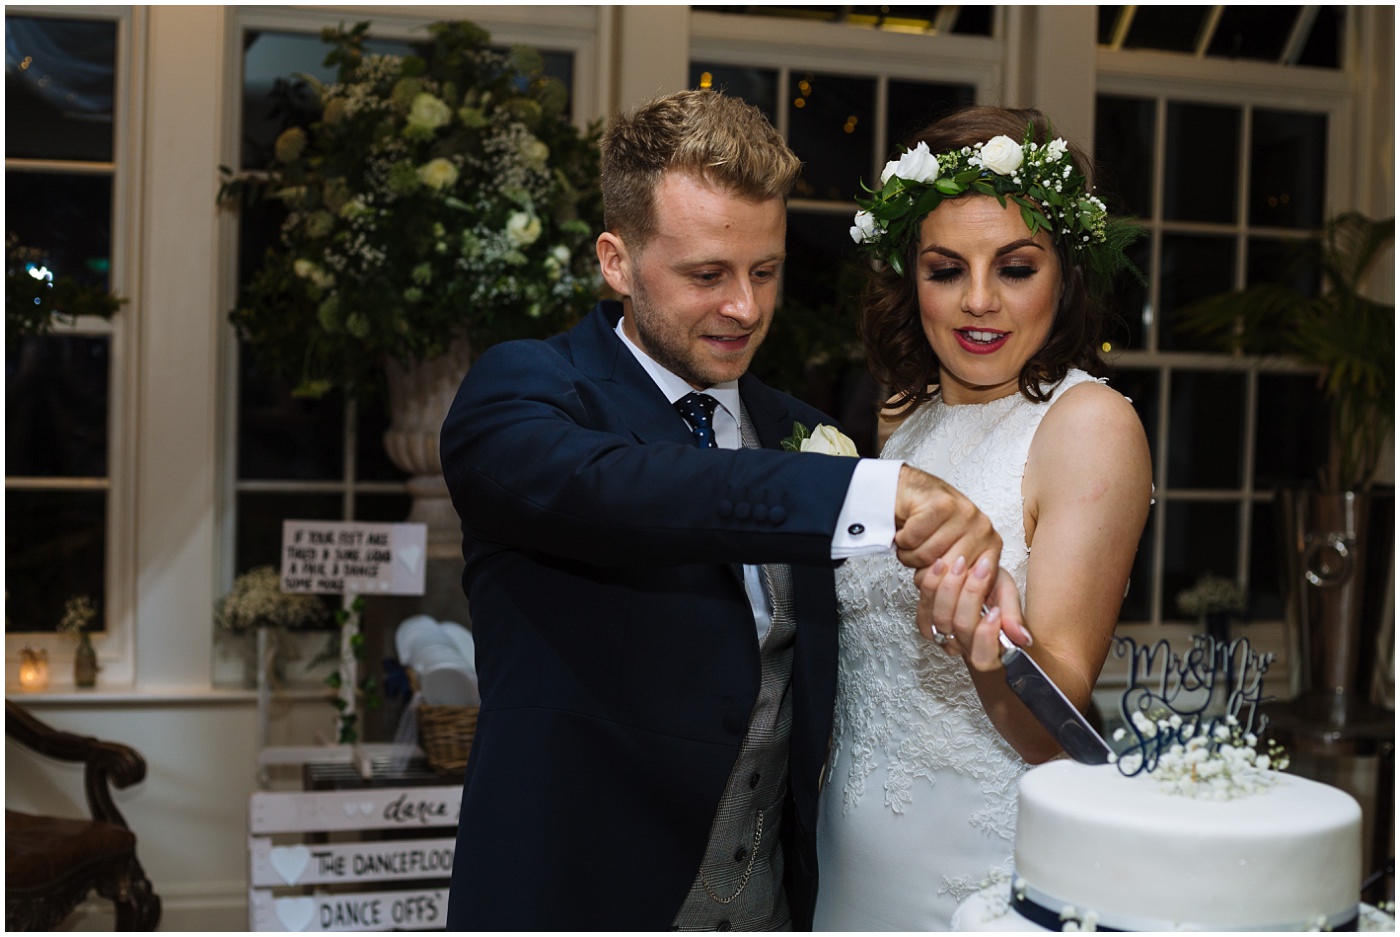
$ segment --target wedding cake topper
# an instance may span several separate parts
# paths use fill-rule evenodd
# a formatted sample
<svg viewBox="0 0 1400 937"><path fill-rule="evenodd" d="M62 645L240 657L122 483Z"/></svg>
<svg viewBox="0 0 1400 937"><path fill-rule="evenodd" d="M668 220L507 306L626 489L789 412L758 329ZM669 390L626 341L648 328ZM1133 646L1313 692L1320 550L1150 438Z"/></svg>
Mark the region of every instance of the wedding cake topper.
<svg viewBox="0 0 1400 937"><path fill-rule="evenodd" d="M1259 791L1273 782L1270 772L1286 768L1287 760L1275 744L1264 754L1257 753L1258 738L1267 726L1267 717L1259 711L1260 704L1272 698L1263 696L1263 680L1276 655L1252 651L1247 638L1222 643L1207 635L1195 635L1191 650L1177 655L1164 640L1143 648L1130 638L1115 637L1115 655L1128 659L1127 686L1119 703L1125 726L1114 733L1115 743L1134 736L1127 746L1116 751L1119 771L1129 777L1147 771L1163 788L1197 797L1227 799Z"/></svg>

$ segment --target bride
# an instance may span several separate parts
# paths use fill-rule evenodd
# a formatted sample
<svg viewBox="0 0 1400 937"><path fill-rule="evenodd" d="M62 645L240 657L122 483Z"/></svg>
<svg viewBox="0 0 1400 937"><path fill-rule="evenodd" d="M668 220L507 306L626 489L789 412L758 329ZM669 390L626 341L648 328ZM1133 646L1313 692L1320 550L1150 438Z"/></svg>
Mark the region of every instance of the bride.
<svg viewBox="0 0 1400 937"><path fill-rule="evenodd" d="M938 475L962 490L992 519L1005 544L1001 561L1025 597L1024 619L1035 640L1029 652L1076 705L1085 710L1107 653L1151 499L1151 466L1144 430L1130 402L1103 383L1097 291L1126 262L1121 251L1133 233L1109 219L1092 190L1088 160L1052 134L1042 114L983 106L952 114L918 134L911 149L886 167L881 188L857 215L852 237L880 261L868 287L863 329L872 371L894 393L885 408L903 419L882 452ZM838 572L841 653L834 737L818 825L820 882L815 928L844 931L947 929L958 902L1011 868L1018 779L1029 766L1057 756L1060 747L1007 688L1000 662L997 610L926 642L913 627L918 590L892 556L849 559ZM964 559L936 562L923 586L931 592L941 577L966 577Z"/></svg>

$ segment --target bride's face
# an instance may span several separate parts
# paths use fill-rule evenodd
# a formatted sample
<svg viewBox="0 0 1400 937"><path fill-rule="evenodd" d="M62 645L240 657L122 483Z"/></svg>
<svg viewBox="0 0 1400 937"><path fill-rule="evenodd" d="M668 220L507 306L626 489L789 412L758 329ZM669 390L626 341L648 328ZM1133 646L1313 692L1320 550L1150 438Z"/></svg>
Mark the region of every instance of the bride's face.
<svg viewBox="0 0 1400 937"><path fill-rule="evenodd" d="M924 333L940 363L942 396L950 404L980 403L1018 393L1018 377L1023 366L1044 345L1050 334L1062 289L1060 262L1049 233L1042 229L1032 237L1015 203L1009 200L1004 208L994 197L974 195L943 203L922 221L916 268L918 304Z"/></svg>

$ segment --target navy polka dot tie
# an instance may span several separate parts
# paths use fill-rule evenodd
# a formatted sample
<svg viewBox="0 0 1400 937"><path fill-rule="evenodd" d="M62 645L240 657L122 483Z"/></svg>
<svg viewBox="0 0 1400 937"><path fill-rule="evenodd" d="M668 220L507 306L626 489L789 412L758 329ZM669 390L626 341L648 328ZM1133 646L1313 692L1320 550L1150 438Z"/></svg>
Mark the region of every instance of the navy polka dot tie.
<svg viewBox="0 0 1400 937"><path fill-rule="evenodd" d="M675 401L674 406L685 419L692 429L697 445L701 448L717 448L717 443L712 422L713 413L718 404L717 398L704 394L692 392Z"/></svg>

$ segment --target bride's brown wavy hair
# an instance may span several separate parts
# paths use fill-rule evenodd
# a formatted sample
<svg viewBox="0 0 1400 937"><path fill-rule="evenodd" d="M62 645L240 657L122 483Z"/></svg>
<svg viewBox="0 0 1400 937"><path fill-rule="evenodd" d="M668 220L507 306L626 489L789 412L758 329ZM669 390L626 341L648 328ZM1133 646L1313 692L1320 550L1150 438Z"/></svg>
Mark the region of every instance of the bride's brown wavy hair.
<svg viewBox="0 0 1400 937"><path fill-rule="evenodd" d="M871 373L890 394L882 409L897 417L933 397L940 378L940 364L923 331L917 296L917 237L906 248L905 267L907 274L901 277L887 264L871 265L865 286L861 330ZM1100 354L1104 315L1086 288L1085 272L1067 243L1055 243L1063 287L1051 331L1044 345L1026 362L1019 375L1019 391L1030 401L1043 402L1071 367L1080 368L1096 376L1105 376L1108 369ZM906 143L909 149L924 141L934 154L957 149L1004 135L1021 142L1031 125L1036 143L1044 145L1054 138L1049 122L1038 110L978 106L956 112L919 131ZM1072 144L1068 148L1077 170L1085 174L1086 192L1093 183L1093 165L1084 152Z"/></svg>

